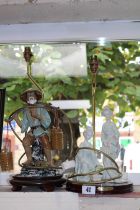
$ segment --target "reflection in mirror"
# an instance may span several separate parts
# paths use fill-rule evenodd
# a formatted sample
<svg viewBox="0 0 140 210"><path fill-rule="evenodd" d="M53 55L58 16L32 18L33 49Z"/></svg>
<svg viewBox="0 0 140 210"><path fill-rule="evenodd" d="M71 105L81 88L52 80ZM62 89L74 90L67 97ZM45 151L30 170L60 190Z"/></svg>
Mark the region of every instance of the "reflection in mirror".
<svg viewBox="0 0 140 210"><path fill-rule="evenodd" d="M86 76L87 74L86 51L86 45L82 43L82 44L72 43L74 44L45 44L11 45L4 45L0 47L0 77L4 78L11 77L25 77L26 75L26 63L24 60L23 55L24 47L26 46L30 46L34 55L33 66L32 65L33 71L33 75L36 76L54 77L59 76Z"/></svg>

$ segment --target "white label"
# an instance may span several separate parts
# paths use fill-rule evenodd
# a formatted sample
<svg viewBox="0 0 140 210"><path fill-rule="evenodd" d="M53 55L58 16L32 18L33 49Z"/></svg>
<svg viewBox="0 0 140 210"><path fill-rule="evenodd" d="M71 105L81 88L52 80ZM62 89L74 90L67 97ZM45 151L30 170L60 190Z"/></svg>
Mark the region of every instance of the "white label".
<svg viewBox="0 0 140 210"><path fill-rule="evenodd" d="M95 186L91 186L83 185L82 188L82 194L84 194L95 195L96 189L96 187Z"/></svg>

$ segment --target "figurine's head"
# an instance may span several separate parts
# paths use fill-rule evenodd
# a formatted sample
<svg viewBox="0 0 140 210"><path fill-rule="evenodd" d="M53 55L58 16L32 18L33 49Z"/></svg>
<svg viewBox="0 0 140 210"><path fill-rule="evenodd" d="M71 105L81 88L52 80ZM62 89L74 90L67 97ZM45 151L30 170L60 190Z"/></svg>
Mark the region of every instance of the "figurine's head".
<svg viewBox="0 0 140 210"><path fill-rule="evenodd" d="M20 95L20 99L25 102L29 104L34 104L39 100L42 98L42 93L38 90L33 89L29 89L27 90Z"/></svg>
<svg viewBox="0 0 140 210"><path fill-rule="evenodd" d="M108 106L106 106L103 108L102 115L103 116L107 118L105 119L110 119L112 117L113 113Z"/></svg>
<svg viewBox="0 0 140 210"><path fill-rule="evenodd" d="M91 126L87 126L83 133L83 135L86 141L87 140L88 140L92 138L93 136L93 128Z"/></svg>

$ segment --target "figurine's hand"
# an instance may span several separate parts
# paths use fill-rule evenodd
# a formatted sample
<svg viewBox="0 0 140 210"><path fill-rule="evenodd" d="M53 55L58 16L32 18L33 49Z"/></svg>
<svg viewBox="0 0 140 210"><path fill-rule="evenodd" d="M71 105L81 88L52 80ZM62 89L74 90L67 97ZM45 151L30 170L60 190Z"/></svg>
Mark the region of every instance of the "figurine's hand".
<svg viewBox="0 0 140 210"><path fill-rule="evenodd" d="M37 114L32 114L31 116L36 119L41 120L41 117Z"/></svg>
<svg viewBox="0 0 140 210"><path fill-rule="evenodd" d="M39 119L40 118L38 114L37 115L37 111L35 107L31 107L33 108L30 108L30 113L33 118Z"/></svg>
<svg viewBox="0 0 140 210"><path fill-rule="evenodd" d="M39 120L42 120L41 116L37 113L37 107L32 107L28 110L30 110L31 117Z"/></svg>

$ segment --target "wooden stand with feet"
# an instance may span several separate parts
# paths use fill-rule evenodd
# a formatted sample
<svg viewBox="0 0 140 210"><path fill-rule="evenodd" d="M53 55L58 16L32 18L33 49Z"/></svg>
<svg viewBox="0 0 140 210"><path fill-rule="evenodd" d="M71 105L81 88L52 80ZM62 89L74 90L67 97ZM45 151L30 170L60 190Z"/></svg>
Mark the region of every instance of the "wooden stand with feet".
<svg viewBox="0 0 140 210"><path fill-rule="evenodd" d="M16 175L15 176L14 175L10 181L11 186L12 184L12 191L21 191L23 186L37 186L42 190L49 192L51 192L55 190L55 188L60 187L62 187L65 182L65 179L60 175L53 177L55 176L49 177L50 176L46 177L24 177Z"/></svg>

